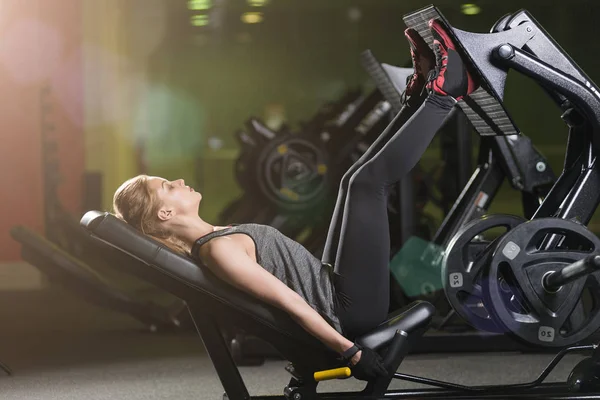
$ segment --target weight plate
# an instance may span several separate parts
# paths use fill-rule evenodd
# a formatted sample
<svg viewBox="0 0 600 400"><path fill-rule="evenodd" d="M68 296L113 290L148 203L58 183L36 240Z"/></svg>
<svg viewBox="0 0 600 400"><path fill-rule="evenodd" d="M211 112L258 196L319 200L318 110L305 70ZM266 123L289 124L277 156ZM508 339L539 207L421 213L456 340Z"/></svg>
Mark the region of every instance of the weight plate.
<svg viewBox="0 0 600 400"><path fill-rule="evenodd" d="M457 314L473 327L480 330L499 333L503 332L502 327L497 324L492 317L484 302L481 283L485 269L494 249L493 242L498 236L525 222L522 218L516 216L499 214L497 215L490 215L471 221L463 226L452 239L446 249L441 268L441 278L445 294L450 304Z"/></svg>
<svg viewBox="0 0 600 400"><path fill-rule="evenodd" d="M600 253L600 240L584 226L574 222L557 218L540 218L522 224L514 228L500 239L491 258L484 284L485 302L494 316L512 335L531 344L548 347L561 347L573 345L587 338L600 328L600 272L591 274L564 285L557 291L549 291L542 285L545 275L563 268L590 255Z"/></svg>
<svg viewBox="0 0 600 400"><path fill-rule="evenodd" d="M281 209L288 211L299 211L312 208L323 198L327 191L328 179L328 165L325 152L313 143L298 137L289 137L271 142L263 150L258 160L258 183L263 195Z"/></svg>

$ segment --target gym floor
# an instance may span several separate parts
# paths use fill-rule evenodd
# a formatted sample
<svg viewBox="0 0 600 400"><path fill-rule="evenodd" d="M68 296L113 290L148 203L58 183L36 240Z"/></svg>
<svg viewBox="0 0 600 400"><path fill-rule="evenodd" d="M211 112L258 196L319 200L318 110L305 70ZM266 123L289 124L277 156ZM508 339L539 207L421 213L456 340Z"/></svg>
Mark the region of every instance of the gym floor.
<svg viewBox="0 0 600 400"><path fill-rule="evenodd" d="M0 360L12 368L13 376L0 376L0 397L5 400L20 399L60 400L73 399L221 399L223 389L198 336L192 333L154 334L144 331L143 326L131 318L89 305L59 289L55 288L41 291L0 291ZM553 355L527 355L515 353L435 354L409 356L399 370L403 372L470 385L516 383L535 379ZM251 394L280 394L290 376L284 371L285 361L269 360L262 366L240 368ZM325 382L320 391L359 391L365 385L353 380ZM548 380L554 381L564 380L580 356L571 356L562 361ZM413 384L395 382L393 388L417 387Z"/></svg>

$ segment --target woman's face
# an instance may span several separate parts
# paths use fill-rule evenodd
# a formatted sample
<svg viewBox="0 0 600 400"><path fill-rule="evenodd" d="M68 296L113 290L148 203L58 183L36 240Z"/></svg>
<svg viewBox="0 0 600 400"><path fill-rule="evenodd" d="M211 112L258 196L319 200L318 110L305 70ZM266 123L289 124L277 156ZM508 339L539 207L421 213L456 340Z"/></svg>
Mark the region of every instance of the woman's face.
<svg viewBox="0 0 600 400"><path fill-rule="evenodd" d="M175 216L185 216L192 215L197 216L199 205L202 199L202 195L198 192L194 191L194 189L185 185L184 179L180 179L173 181L169 181L163 178L157 177L148 177L148 186L157 196L161 204L158 217L162 220L167 220Z"/></svg>

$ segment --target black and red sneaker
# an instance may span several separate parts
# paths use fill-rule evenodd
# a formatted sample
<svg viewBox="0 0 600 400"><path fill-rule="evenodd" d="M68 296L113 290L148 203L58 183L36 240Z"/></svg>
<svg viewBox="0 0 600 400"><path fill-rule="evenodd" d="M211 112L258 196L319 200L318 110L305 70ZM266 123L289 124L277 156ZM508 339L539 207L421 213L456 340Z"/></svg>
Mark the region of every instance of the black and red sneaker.
<svg viewBox="0 0 600 400"><path fill-rule="evenodd" d="M403 97L408 97L420 93L426 83L429 71L435 67L435 56L432 50L422 38L417 31L411 28L409 28L404 31L405 36L409 42L412 61L414 72L407 80L407 86Z"/></svg>
<svg viewBox="0 0 600 400"><path fill-rule="evenodd" d="M427 88L436 94L453 96L457 101L472 93L478 86L476 81L468 70L457 50L455 45L443 26L438 20L433 19L429 21L429 26L433 36L433 45L436 58L436 66L432 70L428 79Z"/></svg>

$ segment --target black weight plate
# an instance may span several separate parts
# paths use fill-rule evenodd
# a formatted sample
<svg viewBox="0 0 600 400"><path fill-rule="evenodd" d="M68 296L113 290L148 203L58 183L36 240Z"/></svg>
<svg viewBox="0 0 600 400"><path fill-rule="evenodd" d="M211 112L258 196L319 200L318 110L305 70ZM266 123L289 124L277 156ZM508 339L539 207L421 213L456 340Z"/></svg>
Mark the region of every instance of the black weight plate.
<svg viewBox="0 0 600 400"><path fill-rule="evenodd" d="M503 332L503 328L496 323L484 303L481 283L482 279L482 273L488 263L494 248L493 243L499 233L503 233L524 222L522 218L515 216L498 214L485 216L471 221L463 226L452 239L446 249L441 268L441 277L444 290L448 301L457 314L473 327L480 330L499 333Z"/></svg>
<svg viewBox="0 0 600 400"><path fill-rule="evenodd" d="M574 222L557 218L540 218L525 223L511 230L499 240L490 262L485 281L485 303L498 321L515 337L533 345L548 347L563 347L572 345L586 339L600 328L600 272L591 274L564 285L556 292L546 290L542 282L546 274L559 270L592 254L600 253L600 240L584 226Z"/></svg>
<svg viewBox="0 0 600 400"><path fill-rule="evenodd" d="M269 143L263 150L258 160L258 184L262 194L279 208L285 211L302 211L314 207L326 195L328 183L328 165L325 151L310 141L290 135L290 136Z"/></svg>

